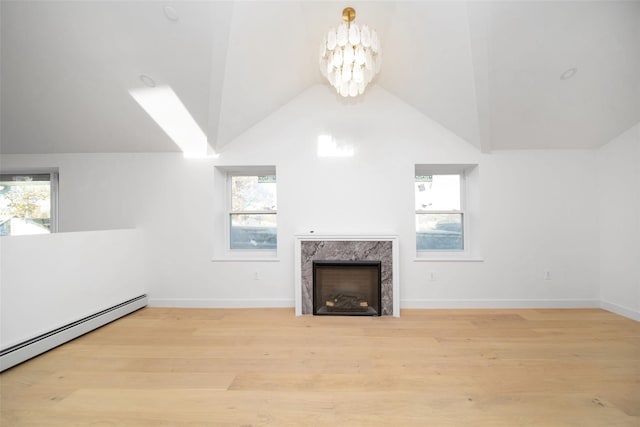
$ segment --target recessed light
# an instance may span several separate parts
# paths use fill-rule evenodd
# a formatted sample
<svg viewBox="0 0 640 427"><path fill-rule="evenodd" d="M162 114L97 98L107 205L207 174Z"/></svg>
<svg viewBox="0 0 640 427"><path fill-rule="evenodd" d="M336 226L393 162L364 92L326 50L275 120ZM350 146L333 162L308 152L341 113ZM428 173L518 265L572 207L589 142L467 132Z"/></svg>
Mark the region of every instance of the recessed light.
<svg viewBox="0 0 640 427"><path fill-rule="evenodd" d="M145 86L150 87L152 88L156 86L156 84L154 80L149 76L144 74L141 74L139 77L141 81Z"/></svg>
<svg viewBox="0 0 640 427"><path fill-rule="evenodd" d="M163 11L164 9L164 14L168 20L173 21L171 22L176 22L179 20L179 16L175 8L171 6L164 6Z"/></svg>
<svg viewBox="0 0 640 427"><path fill-rule="evenodd" d="M572 67L563 72L560 77L561 80L567 80L573 77L577 72L577 68L573 67Z"/></svg>

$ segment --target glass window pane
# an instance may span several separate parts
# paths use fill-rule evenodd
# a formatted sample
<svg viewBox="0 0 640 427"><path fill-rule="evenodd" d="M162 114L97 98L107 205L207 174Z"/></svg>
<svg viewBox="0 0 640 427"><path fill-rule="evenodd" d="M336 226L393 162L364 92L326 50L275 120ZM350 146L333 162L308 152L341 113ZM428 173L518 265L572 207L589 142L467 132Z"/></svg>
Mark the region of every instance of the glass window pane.
<svg viewBox="0 0 640 427"><path fill-rule="evenodd" d="M51 185L49 175L2 175L0 179L0 236L20 235L47 234L51 232Z"/></svg>
<svg viewBox="0 0 640 427"><path fill-rule="evenodd" d="M415 189L415 207L416 211L444 211L461 210L460 174L453 174L451 175L436 175L416 176Z"/></svg>
<svg viewBox="0 0 640 427"><path fill-rule="evenodd" d="M463 233L463 214L416 214L416 233L417 250L464 250Z"/></svg>
<svg viewBox="0 0 640 427"><path fill-rule="evenodd" d="M276 179L275 175L268 175L266 176L232 176L232 212L253 211L277 211L276 183Z"/></svg>
<svg viewBox="0 0 640 427"><path fill-rule="evenodd" d="M277 245L277 215L275 214L231 214L230 217L230 249L276 249Z"/></svg>

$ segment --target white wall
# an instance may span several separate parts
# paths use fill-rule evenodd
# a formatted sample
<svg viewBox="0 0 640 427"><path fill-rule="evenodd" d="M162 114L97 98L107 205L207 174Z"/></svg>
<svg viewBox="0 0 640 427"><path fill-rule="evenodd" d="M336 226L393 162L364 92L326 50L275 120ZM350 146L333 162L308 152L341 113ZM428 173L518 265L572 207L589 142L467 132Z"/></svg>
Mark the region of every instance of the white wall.
<svg viewBox="0 0 640 427"><path fill-rule="evenodd" d="M599 252L600 268L600 295L603 307L640 321L640 123L600 149L597 154L598 166L598 192L600 229L600 248Z"/></svg>
<svg viewBox="0 0 640 427"><path fill-rule="evenodd" d="M91 232L61 233L47 235L0 237L0 348L4 349L144 294L145 288L143 268L138 260L141 247L141 233L136 230L112 230Z"/></svg>
<svg viewBox="0 0 640 427"><path fill-rule="evenodd" d="M3 172L50 170L58 169L63 172L59 177L59 213L58 228L60 232L84 231L127 228L134 228L136 213L130 211L137 205L133 190L141 185L143 181L151 182L152 178L136 174L136 155L98 154L49 154L47 155L4 155L0 157L0 166Z"/></svg>
<svg viewBox="0 0 640 427"><path fill-rule="evenodd" d="M307 91L226 146L217 160L187 160L176 154L137 154L26 156L4 156L3 165L15 168L23 164L60 167L61 219L62 230L117 227L134 223L145 233L142 261L147 269L148 293L152 304L194 306L293 306L293 234L314 230L319 233L387 233L399 234L401 303L403 307L592 306L598 304L598 247L595 168L595 151L519 151L484 154L379 87L372 87L363 99L340 104L329 87L317 85ZM413 178L415 163L478 163L481 199L479 241L484 262L415 262ZM278 178L279 262L212 262L214 241L224 238L222 230L214 228L213 216L217 202L213 185L215 165L276 165ZM350 158L319 158L316 151L318 134L331 133L339 143L353 145L356 154ZM551 271L551 280L544 280L544 270ZM100 211L103 205L112 210L107 214ZM428 280L433 271L435 280Z"/></svg>
<svg viewBox="0 0 640 427"><path fill-rule="evenodd" d="M413 273L413 286L403 293L403 299L428 299L414 306L482 306L499 307L528 306L591 306L597 304L597 219L592 207L594 192L594 154L588 151L511 151L483 155L480 160L481 199L480 238L483 263L450 263L407 266ZM433 283L422 278L433 271L437 280ZM545 271L550 272L550 280L545 280Z"/></svg>

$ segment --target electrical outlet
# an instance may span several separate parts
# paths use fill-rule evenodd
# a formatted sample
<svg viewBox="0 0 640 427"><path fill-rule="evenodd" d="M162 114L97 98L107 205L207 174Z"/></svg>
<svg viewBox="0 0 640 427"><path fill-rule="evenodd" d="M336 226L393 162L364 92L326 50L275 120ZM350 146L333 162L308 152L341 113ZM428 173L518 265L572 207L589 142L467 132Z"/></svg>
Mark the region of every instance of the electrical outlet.
<svg viewBox="0 0 640 427"><path fill-rule="evenodd" d="M260 279L259 274L258 272L254 272L253 277L254 280L258 280Z"/></svg>
<svg viewBox="0 0 640 427"><path fill-rule="evenodd" d="M436 279L435 274L434 272L430 272L428 276L429 281L434 282Z"/></svg>
<svg viewBox="0 0 640 427"><path fill-rule="evenodd" d="M544 273L544 280L551 280L551 272L549 270L545 270Z"/></svg>

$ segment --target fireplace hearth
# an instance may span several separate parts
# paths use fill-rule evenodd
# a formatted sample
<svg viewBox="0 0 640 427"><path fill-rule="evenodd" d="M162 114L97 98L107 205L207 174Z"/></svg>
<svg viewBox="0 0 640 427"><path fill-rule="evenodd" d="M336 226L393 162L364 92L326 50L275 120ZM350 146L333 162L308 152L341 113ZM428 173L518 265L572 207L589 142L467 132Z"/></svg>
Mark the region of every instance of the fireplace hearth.
<svg viewBox="0 0 640 427"><path fill-rule="evenodd" d="M339 315L378 316L382 315L381 282L381 261L352 261L330 260L314 260L313 265L313 315Z"/></svg>

